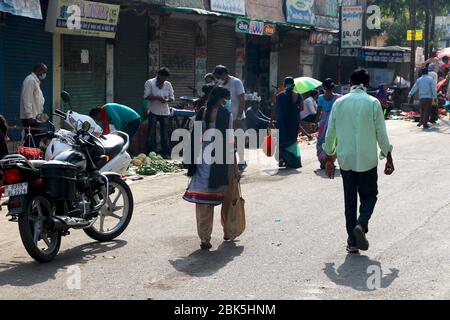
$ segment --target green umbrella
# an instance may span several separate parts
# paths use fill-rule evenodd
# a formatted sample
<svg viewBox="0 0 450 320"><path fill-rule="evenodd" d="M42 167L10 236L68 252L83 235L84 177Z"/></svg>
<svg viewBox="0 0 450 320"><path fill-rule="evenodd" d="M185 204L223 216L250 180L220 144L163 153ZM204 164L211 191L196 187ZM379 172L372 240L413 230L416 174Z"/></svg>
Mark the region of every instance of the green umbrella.
<svg viewBox="0 0 450 320"><path fill-rule="evenodd" d="M295 91L298 93L304 94L305 93L315 89L321 86L322 84L323 83L315 79L308 77L299 77L294 80L295 82Z"/></svg>

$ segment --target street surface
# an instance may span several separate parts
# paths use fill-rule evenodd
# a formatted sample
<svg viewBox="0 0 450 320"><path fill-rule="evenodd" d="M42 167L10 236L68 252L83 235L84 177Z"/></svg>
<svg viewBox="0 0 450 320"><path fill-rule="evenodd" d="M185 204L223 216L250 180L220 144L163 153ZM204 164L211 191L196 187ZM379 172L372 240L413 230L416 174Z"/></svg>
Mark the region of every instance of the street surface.
<svg viewBox="0 0 450 320"><path fill-rule="evenodd" d="M3 210L0 219L0 298L7 299L450 299L450 164L450 122L441 119L438 125L425 133L412 122L388 121L388 129L394 149L393 154L396 171L392 177L383 176L384 160L379 168L379 201L370 226L370 250L359 255L347 255L342 184L339 173L334 181L326 179L323 171L316 172L318 165L315 156L315 145L303 146L303 169L272 171L273 161L264 158L265 163L251 163L243 180L243 193L246 200L247 230L237 243L222 244L219 210L216 211L212 252L200 252L196 229L194 206L180 199L188 180L181 174L147 179L132 184L135 201L134 215L129 227L117 241L103 244L94 242L80 230L63 239L62 250L54 262L40 265L28 256L20 241L17 224L8 222ZM80 289L73 288L70 277L80 270Z"/></svg>

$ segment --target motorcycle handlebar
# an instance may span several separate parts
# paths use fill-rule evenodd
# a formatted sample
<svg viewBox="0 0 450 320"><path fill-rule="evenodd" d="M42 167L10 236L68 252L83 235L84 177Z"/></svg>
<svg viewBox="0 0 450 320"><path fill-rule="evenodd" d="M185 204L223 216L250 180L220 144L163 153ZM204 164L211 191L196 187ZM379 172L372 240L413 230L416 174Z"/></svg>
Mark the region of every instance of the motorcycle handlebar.
<svg viewBox="0 0 450 320"><path fill-rule="evenodd" d="M65 121L66 119L66 113L65 113L62 111L58 109L55 109L54 115L58 116L64 119Z"/></svg>
<svg viewBox="0 0 450 320"><path fill-rule="evenodd" d="M50 138L50 139L55 137L56 136L54 132L48 131L50 132L35 134L34 136L38 138L43 138L41 137L49 138Z"/></svg>

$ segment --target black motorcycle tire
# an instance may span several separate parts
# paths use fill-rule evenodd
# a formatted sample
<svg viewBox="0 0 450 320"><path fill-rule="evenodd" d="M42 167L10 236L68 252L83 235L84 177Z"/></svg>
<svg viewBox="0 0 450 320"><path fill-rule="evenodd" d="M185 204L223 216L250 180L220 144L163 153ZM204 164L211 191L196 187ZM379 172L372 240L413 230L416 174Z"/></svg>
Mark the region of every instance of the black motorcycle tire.
<svg viewBox="0 0 450 320"><path fill-rule="evenodd" d="M46 207L45 209L49 212L51 212L51 205L49 201L45 198L41 196L35 196L27 201L26 210L19 215L18 220L18 225L21 239L24 246L26 250L31 257L38 262L42 263L46 263L51 261L55 258L59 251L61 243L61 232L55 231L56 241L55 245L53 249L47 253L45 253L38 248L34 242L33 238L33 234L29 218L33 201L38 200Z"/></svg>
<svg viewBox="0 0 450 320"><path fill-rule="evenodd" d="M128 226L132 217L134 205L134 201L132 193L130 188L126 182L122 180L120 176L112 175L113 176L108 176L108 180L113 183L119 184L124 190L129 202L129 211L125 220L122 224L119 229L112 233L106 234L97 231L93 226L83 230L88 236L97 241L102 242L112 241L123 233Z"/></svg>

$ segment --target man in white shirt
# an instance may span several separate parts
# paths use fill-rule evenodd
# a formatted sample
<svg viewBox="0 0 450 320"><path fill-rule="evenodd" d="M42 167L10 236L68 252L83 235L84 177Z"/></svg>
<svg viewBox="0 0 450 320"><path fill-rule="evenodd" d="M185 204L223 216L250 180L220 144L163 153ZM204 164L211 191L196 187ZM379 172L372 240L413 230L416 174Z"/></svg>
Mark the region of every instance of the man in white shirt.
<svg viewBox="0 0 450 320"><path fill-rule="evenodd" d="M300 112L300 117L301 121L313 123L317 123L317 103L316 103L319 94L317 90L312 90L310 93L310 97L304 100L304 107L303 111Z"/></svg>
<svg viewBox="0 0 450 320"><path fill-rule="evenodd" d="M40 63L35 66L32 73L25 78L23 82L22 87L20 102L20 117L22 121L24 127L32 127L36 126L36 121L35 119L37 115L44 112L44 107L45 99L43 95L42 91L40 87L40 82L45 79L48 71L47 65ZM38 143L35 138L35 143L38 144Z"/></svg>
<svg viewBox="0 0 450 320"><path fill-rule="evenodd" d="M170 112L169 103L174 102L175 100L174 91L171 83L167 81L170 76L170 71L164 67L158 71L157 77L149 80L145 83L144 99L149 101L148 111L148 122L149 126L148 131L148 148L149 152L156 152L157 147L156 140L156 126L158 121L160 125L161 145L161 154L164 158L168 158L170 155L169 139L168 135L169 125L169 118Z"/></svg>
<svg viewBox="0 0 450 320"><path fill-rule="evenodd" d="M222 65L217 65L213 73L218 81L217 85L222 86L230 91L231 95L231 101L227 103L227 109L232 113L234 124L235 129L241 128L241 120L245 117L244 113L245 107L245 90L242 81L239 79L230 75L228 69Z"/></svg>

